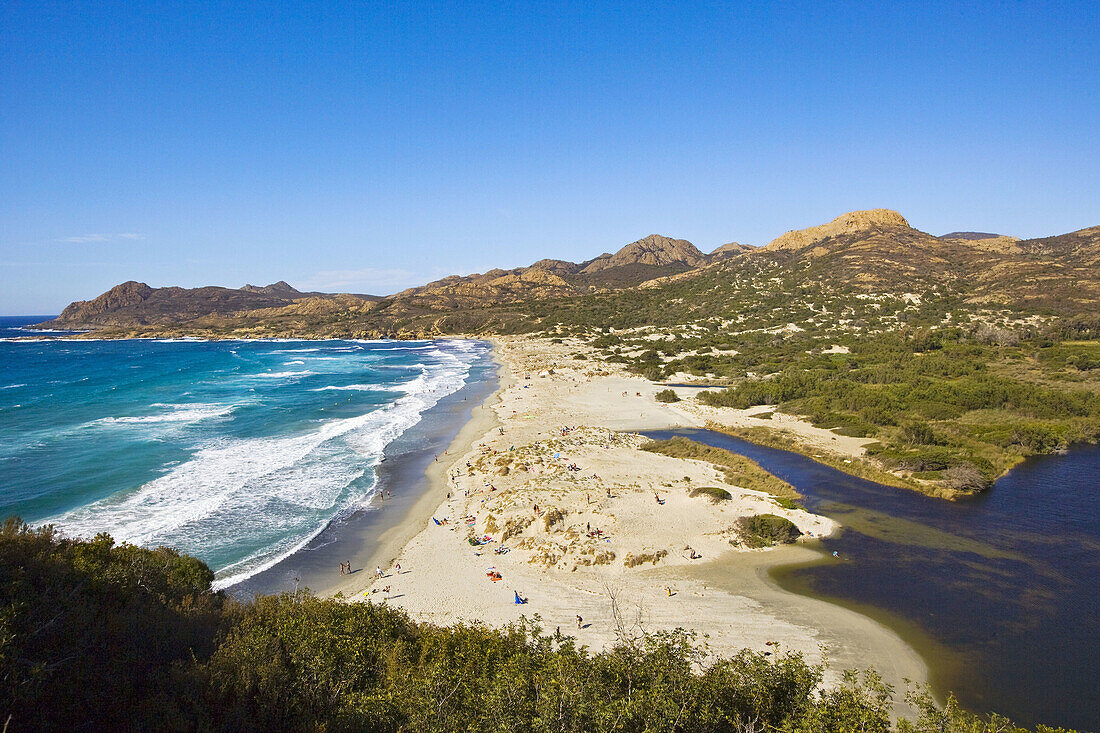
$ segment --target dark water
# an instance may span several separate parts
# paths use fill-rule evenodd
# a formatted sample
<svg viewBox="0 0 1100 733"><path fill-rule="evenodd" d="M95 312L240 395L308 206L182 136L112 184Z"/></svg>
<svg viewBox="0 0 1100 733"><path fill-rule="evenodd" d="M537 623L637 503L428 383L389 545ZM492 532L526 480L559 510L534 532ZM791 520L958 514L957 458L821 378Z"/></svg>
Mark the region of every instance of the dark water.
<svg viewBox="0 0 1100 733"><path fill-rule="evenodd" d="M845 528L838 536L821 542L827 553L837 551L841 559L781 569L773 575L784 588L862 608L878 609L904 626L913 624L947 654L921 648L934 672L934 683L941 692L953 691L966 708L979 712L997 711L1026 726L1039 722L1088 730L1100 730L1100 446L1077 446L1066 455L1035 457L1020 465L982 497L954 503L852 477L794 453L763 447L712 431L684 430L647 433L653 439L681 435L750 457L800 490L810 511L837 519Z"/></svg>

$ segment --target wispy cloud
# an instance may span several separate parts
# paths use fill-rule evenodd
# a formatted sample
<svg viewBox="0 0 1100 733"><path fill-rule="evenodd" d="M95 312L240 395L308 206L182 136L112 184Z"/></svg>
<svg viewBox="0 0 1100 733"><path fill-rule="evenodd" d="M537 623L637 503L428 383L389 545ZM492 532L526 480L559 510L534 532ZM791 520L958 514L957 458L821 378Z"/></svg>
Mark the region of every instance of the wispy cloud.
<svg viewBox="0 0 1100 733"><path fill-rule="evenodd" d="M144 236L138 233L127 232L123 233L105 234L96 233L56 238L55 242L79 244L92 243L104 243L116 241L130 241L143 240Z"/></svg>
<svg viewBox="0 0 1100 733"><path fill-rule="evenodd" d="M420 283L423 278L410 271L399 269L362 268L353 270L329 270L316 272L302 284L301 289L328 292L356 292L374 294L389 294Z"/></svg>

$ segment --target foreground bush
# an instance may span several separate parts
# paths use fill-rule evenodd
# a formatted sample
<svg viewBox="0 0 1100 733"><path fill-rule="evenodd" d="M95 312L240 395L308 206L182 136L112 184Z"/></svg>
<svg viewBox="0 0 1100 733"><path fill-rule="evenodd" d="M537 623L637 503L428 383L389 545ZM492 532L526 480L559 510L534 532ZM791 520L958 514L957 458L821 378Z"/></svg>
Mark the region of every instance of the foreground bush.
<svg viewBox="0 0 1100 733"><path fill-rule="evenodd" d="M561 634L547 635L531 620L498 631L477 624L442 627L417 623L396 609L297 594L263 597L242 605L210 591L212 573L200 561L163 548L152 551L114 543L104 534L88 542L63 539L48 528L33 530L11 519L0 528L0 714L10 730L367 731L888 731L892 691L873 673L846 675L842 685L820 692L822 669L789 652L773 657L746 650L730 658L709 659L691 635L679 630L625 640L603 653L593 654ZM942 711L925 695L915 696L923 715L904 731L979 731L986 721L950 705ZM998 717L996 730L1018 730Z"/></svg>

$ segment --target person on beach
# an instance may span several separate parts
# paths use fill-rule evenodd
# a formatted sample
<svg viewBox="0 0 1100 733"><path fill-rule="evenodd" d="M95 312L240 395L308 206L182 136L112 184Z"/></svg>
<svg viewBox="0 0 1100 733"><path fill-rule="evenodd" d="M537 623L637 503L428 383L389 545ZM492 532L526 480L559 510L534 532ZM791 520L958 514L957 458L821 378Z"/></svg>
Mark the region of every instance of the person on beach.
<svg viewBox="0 0 1100 733"><path fill-rule="evenodd" d="M383 578L384 574L380 566L376 566L376 573L378 577L379 578Z"/></svg>
<svg viewBox="0 0 1100 733"><path fill-rule="evenodd" d="M346 574L345 571L345 567L344 563L340 563L340 574L342 575Z"/></svg>
<svg viewBox="0 0 1100 733"><path fill-rule="evenodd" d="M578 614L576 617L578 631L582 628L583 621L582 616Z"/></svg>
<svg viewBox="0 0 1100 733"><path fill-rule="evenodd" d="M395 566L396 573L399 574L401 573L401 564L397 563Z"/></svg>

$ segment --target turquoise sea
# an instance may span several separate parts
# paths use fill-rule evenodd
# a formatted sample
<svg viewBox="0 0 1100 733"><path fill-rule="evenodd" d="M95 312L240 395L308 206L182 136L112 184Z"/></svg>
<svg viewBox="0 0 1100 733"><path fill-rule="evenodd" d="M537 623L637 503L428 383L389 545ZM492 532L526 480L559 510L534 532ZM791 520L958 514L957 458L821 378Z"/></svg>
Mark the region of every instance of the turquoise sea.
<svg viewBox="0 0 1100 733"><path fill-rule="evenodd" d="M107 531L117 540L148 546L167 545L204 559L217 573L217 587L230 586L276 563L305 545L333 521L367 507L376 487L375 469L386 446L418 422L436 402L462 388L490 347L478 341L337 341L59 340L19 329L46 317L0 319L0 516L18 515L31 524L54 523L67 534L85 536Z"/></svg>

